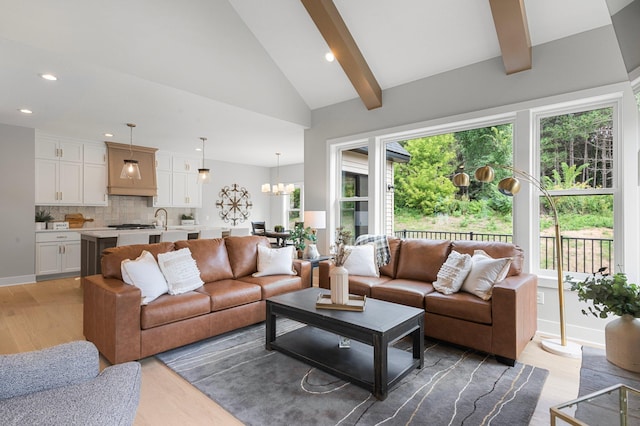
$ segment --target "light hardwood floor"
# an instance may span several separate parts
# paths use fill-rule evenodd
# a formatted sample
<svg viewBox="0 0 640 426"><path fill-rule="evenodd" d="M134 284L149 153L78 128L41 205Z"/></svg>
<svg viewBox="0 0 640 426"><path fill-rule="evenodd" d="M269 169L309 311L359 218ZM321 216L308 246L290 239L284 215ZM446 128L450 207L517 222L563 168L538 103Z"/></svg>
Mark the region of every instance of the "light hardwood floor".
<svg viewBox="0 0 640 426"><path fill-rule="evenodd" d="M74 340L84 339L82 332L82 291L79 278L69 278L15 286L0 287L0 354L21 352L39 349ZM238 425L243 424L218 405L170 370L152 356L141 361L143 371L141 397L135 425L212 425ZM518 361L550 370L549 374L530 425L549 425L549 407L575 398L578 392L580 360L564 358L542 351L538 335L526 348ZM103 367L109 364L102 358Z"/></svg>

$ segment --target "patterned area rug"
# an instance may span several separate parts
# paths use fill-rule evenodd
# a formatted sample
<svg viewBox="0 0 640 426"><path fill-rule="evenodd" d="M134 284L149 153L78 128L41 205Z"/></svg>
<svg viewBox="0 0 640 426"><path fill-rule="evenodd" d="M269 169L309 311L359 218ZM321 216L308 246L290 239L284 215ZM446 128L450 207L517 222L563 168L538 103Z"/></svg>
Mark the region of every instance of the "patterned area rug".
<svg viewBox="0 0 640 426"><path fill-rule="evenodd" d="M265 350L265 331L263 323L157 355L160 360L247 425L398 425L527 425L534 411L548 372L542 369L518 363L513 367L508 367L495 361L493 357L482 353L427 340L425 344L425 364L423 369L413 371L392 390L384 401L378 401L368 391L332 376L278 352ZM278 319L277 331L282 334L302 325L287 319ZM395 346L408 350L411 342L402 339Z"/></svg>

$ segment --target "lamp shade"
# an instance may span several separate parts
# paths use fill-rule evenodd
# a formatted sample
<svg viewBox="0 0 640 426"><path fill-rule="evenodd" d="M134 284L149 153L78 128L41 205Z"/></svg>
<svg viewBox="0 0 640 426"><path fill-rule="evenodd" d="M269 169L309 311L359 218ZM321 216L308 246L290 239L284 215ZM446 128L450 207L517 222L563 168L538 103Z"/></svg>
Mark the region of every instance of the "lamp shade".
<svg viewBox="0 0 640 426"><path fill-rule="evenodd" d="M326 226L326 215L325 211L304 211L304 223L305 227L309 227L313 229L324 229Z"/></svg>
<svg viewBox="0 0 640 426"><path fill-rule="evenodd" d="M482 166L475 171L475 179L481 182L488 183L493 181L495 177L495 173L493 168L489 166Z"/></svg>
<svg viewBox="0 0 640 426"><path fill-rule="evenodd" d="M503 194L508 196L512 196L516 194L520 191L520 184L519 180L513 177L508 177L501 180L498 184L498 188L499 192Z"/></svg>

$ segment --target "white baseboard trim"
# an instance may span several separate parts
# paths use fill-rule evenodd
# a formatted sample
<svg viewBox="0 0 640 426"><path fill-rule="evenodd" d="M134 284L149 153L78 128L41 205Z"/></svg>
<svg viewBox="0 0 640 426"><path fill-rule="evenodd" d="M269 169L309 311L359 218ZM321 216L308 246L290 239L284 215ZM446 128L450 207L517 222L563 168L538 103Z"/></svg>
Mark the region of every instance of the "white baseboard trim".
<svg viewBox="0 0 640 426"><path fill-rule="evenodd" d="M566 327L566 339L582 345L604 348L605 341L604 330L590 328L567 324ZM537 322L538 324L538 329L536 333L541 338L560 338L560 326L558 322L541 319L539 318Z"/></svg>
<svg viewBox="0 0 640 426"><path fill-rule="evenodd" d="M15 285L35 283L36 279L35 275L22 275L24 276L4 277L0 277L0 287L5 286L11 286Z"/></svg>

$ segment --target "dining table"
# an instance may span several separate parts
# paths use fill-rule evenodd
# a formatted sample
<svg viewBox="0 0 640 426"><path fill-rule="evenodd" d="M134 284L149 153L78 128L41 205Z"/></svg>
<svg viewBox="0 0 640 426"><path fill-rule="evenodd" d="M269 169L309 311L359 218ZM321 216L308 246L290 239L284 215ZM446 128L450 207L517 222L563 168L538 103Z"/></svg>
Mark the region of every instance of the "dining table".
<svg viewBox="0 0 640 426"><path fill-rule="evenodd" d="M290 235L290 231L288 230L283 231L265 230L264 233L265 236L271 238L275 238L276 240L276 245L279 247L284 247L286 244L287 239L289 239Z"/></svg>

